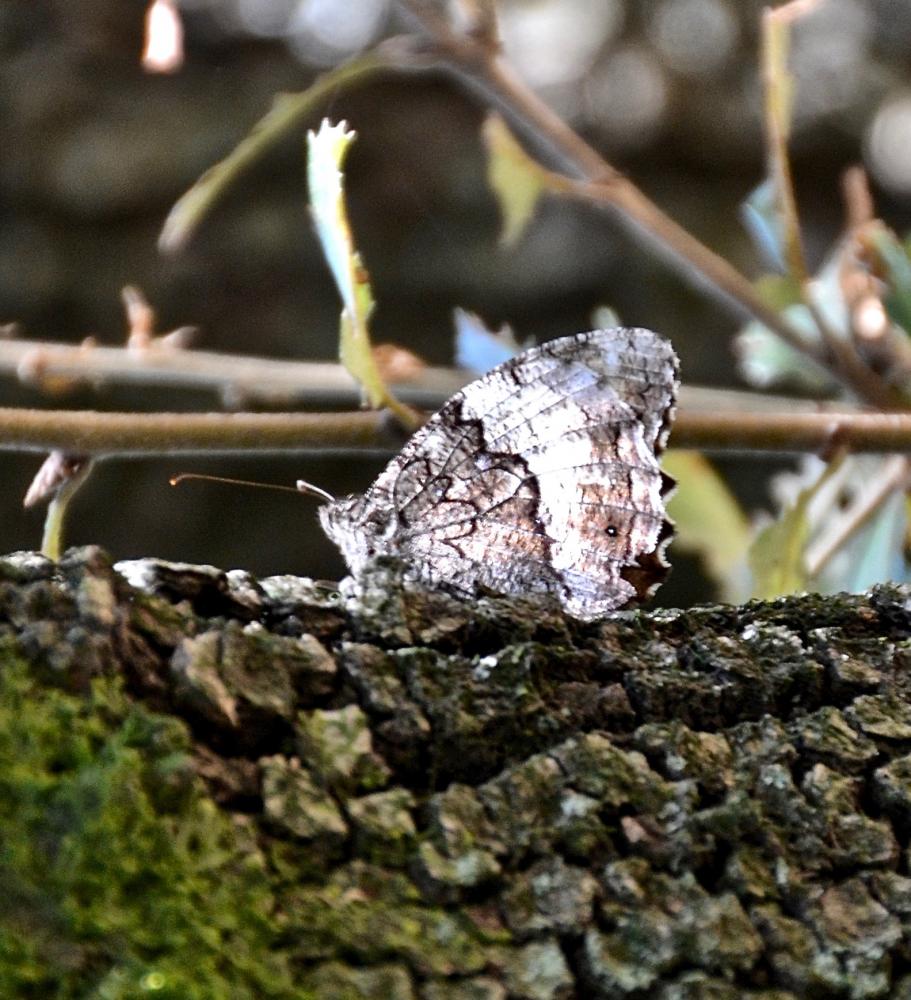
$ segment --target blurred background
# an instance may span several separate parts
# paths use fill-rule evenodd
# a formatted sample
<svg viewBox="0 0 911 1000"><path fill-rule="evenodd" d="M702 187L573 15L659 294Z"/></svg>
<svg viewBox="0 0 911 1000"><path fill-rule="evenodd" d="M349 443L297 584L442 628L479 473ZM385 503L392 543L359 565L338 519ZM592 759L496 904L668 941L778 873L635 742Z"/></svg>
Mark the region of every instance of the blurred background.
<svg viewBox="0 0 911 1000"><path fill-rule="evenodd" d="M123 344L122 286L139 285L158 311L160 329L198 325L198 348L298 359L333 359L340 305L307 216L302 131L271 152L220 204L185 251L164 259L155 242L169 207L205 169L228 153L266 111L276 92L302 90L324 69L411 25L385 0L180 0L186 62L175 74L146 74L141 66L146 0L3 0L0 4L0 324L16 322L25 338ZM738 385L730 341L742 322L710 298L694 290L604 215L584 206L547 199L518 246L505 253L497 243L499 220L478 135L483 111L446 76L392 76L331 99L323 113L349 122L359 135L348 160L349 205L357 241L371 273L376 299L374 341L401 343L435 364L452 360L452 309L458 306L478 312L492 325L509 322L519 338L547 339L589 328L593 309L608 304L626 324L650 326L673 339L689 383ZM501 29L507 54L523 78L676 220L752 277L764 267L740 220L739 205L764 176L758 54L760 3L714 0L500 0ZM902 235L911 211L911 0L830 0L795 28L792 64L797 80L793 159L808 256L816 266L839 232L844 215L838 179L846 166L862 161L871 176L879 214ZM319 529L311 500L204 485L173 491L167 476L184 468L291 483L302 476L337 494L365 489L385 460L309 458L115 461L102 463L76 501L67 535L70 544L100 543L117 558L149 556L337 578L343 564ZM0 405L203 411L220 405L215 396L163 389L82 391L52 399L7 378L0 382ZM43 511L22 512L21 499L42 458L5 452L0 453L0 552L39 546ZM748 507L764 502L764 467L729 459L719 463ZM702 595L685 563L663 600L682 603Z"/></svg>

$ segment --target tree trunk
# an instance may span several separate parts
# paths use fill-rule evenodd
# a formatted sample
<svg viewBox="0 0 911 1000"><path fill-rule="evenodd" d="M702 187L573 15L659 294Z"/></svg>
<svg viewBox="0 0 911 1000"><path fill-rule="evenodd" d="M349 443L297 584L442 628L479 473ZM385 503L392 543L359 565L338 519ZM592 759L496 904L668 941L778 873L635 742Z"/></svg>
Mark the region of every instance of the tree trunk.
<svg viewBox="0 0 911 1000"><path fill-rule="evenodd" d="M249 574L145 560L112 566L103 552L72 549L58 566L30 552L0 559L0 994L17 998L381 998L389 1000L481 1000L577 998L911 997L911 884L906 847L911 821L911 590L890 585L860 596L808 596L736 607L628 613L585 626L537 603L482 597L473 603L404 587L394 567L380 566L341 591L292 576L255 580Z"/></svg>

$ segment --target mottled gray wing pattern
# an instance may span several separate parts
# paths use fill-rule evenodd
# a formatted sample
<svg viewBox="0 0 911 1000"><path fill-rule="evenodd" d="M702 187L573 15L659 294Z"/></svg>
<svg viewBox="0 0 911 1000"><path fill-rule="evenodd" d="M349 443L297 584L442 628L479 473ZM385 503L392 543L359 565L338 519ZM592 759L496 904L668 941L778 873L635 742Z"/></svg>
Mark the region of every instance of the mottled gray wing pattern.
<svg viewBox="0 0 911 1000"><path fill-rule="evenodd" d="M345 498L321 508L322 523L354 571L375 554L392 554L403 558L423 581L471 594L480 586L505 594L548 593L557 596L568 613L583 619L597 618L651 591L667 572L661 549L671 532L662 501L669 484L656 462L669 428L677 384L677 361L670 344L648 330L619 328L566 337L522 353L458 392L414 435L363 496Z"/></svg>

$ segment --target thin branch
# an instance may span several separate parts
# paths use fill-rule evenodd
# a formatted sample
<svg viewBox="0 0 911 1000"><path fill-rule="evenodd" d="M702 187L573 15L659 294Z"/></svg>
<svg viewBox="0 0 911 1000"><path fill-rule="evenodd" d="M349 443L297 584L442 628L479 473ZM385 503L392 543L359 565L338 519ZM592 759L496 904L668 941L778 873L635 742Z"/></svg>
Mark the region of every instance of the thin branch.
<svg viewBox="0 0 911 1000"><path fill-rule="evenodd" d="M357 407L360 402L360 388L342 365L332 362L303 362L190 350L171 350L153 347L139 352L123 347L75 346L63 343L0 339L0 375L17 376L25 383L57 393L85 385L96 389L115 385L182 388L214 392L232 408L260 406L272 409ZM744 390L684 385L680 393L681 406L687 410L760 412L819 412L826 409L852 409L843 402L829 403ZM406 381L388 380L396 394L411 405L430 411L439 409L447 399L475 377L470 372L444 366L424 366Z"/></svg>
<svg viewBox="0 0 911 1000"><path fill-rule="evenodd" d="M881 379L862 359L849 341L840 336L832 327L814 299L809 283L802 286L803 301L813 318L832 361L828 367L839 372L842 380L856 392L859 397L882 409L903 408L903 399L898 390Z"/></svg>
<svg viewBox="0 0 911 1000"><path fill-rule="evenodd" d="M651 237L653 245L672 254L673 260L688 278L707 279L728 302L734 302L765 324L796 350L832 370L838 378L856 387L857 379L845 377L839 357L826 357L783 316L766 306L743 275L671 219L564 122L519 79L505 60L492 56L469 37L456 34L424 0L399 0L401 6L417 20L429 36L444 66L496 108L526 137L531 137L535 147L551 150L562 170L589 183L579 190L597 191L600 203L619 210L622 216ZM867 400L881 406L883 400L893 398L888 386L877 386L873 397Z"/></svg>
<svg viewBox="0 0 911 1000"><path fill-rule="evenodd" d="M369 411L314 414L288 413L259 414L243 413L167 413L145 414L0 408L0 450L70 450L99 457L204 453L209 455L248 452L260 454L359 449L395 451L403 441L383 412ZM781 413L683 410L677 416L671 439L672 446L707 450L791 453L826 451L839 444L855 452L911 452L911 414L836 412Z"/></svg>
<svg viewBox="0 0 911 1000"><path fill-rule="evenodd" d="M0 450L32 451L67 450L102 457L199 453L208 455L242 452L268 453L350 449L393 450L401 445L402 439L383 410L317 414L287 413L158 413L152 414L0 408Z"/></svg>
<svg viewBox="0 0 911 1000"><path fill-rule="evenodd" d="M835 447L843 445L851 452L887 453L892 452L911 452L911 414L905 413L801 413L797 414L773 413L679 413L671 437L671 446L695 448L707 451L763 451L783 454L809 452L829 453Z"/></svg>
<svg viewBox="0 0 911 1000"><path fill-rule="evenodd" d="M164 386L214 391L230 406L264 405L287 408L305 404L314 407L359 405L361 389L341 364L328 362L303 362L190 350L174 350L153 347L139 351L119 347L75 346L63 343L0 339L0 373L19 377L22 382L55 391L87 385L97 388L106 385ZM436 408L471 377L450 368L428 366L406 382L389 381L395 392L410 404L423 408Z"/></svg>
<svg viewBox="0 0 911 1000"><path fill-rule="evenodd" d="M825 364L826 360L781 314L766 304L756 291L752 283L725 259L710 249L667 215L624 177L602 182L581 181L550 174L553 186L573 195L601 204L621 209L637 222L641 228L659 240L675 259L696 270L702 279L706 279L730 301L734 302L777 334L790 345L819 364ZM882 402L880 398L871 402Z"/></svg>
<svg viewBox="0 0 911 1000"><path fill-rule="evenodd" d="M248 136L236 146L228 156L205 172L170 210L159 238L159 248L165 252L173 252L184 246L201 221L234 180L264 153L266 149L303 121L316 108L343 88L359 83L398 62L399 55L393 56L394 48L381 46L370 52L357 56L323 75L302 93L277 95L270 111L258 122Z"/></svg>

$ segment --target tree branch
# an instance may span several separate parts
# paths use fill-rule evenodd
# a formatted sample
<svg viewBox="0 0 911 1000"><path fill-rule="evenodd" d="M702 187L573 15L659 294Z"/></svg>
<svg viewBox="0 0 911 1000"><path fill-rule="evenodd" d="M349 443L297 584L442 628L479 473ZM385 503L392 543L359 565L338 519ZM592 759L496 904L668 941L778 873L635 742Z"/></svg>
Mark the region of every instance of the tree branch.
<svg viewBox="0 0 911 1000"><path fill-rule="evenodd" d="M403 441L384 412L362 411L339 413L162 413L148 414L0 408L0 450L67 450L100 457L200 453L210 454L248 452L265 453L358 449L395 451ZM911 414L887 414L844 411L783 413L692 410L679 411L671 439L672 446L719 452L744 450L789 453L825 451L839 443L856 452L911 452Z"/></svg>
<svg viewBox="0 0 911 1000"><path fill-rule="evenodd" d="M266 453L356 449L395 449L403 441L384 411L362 411L339 413L128 413L0 408L0 450L39 451L58 449L102 457L199 453L209 454L247 452Z"/></svg>

